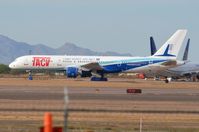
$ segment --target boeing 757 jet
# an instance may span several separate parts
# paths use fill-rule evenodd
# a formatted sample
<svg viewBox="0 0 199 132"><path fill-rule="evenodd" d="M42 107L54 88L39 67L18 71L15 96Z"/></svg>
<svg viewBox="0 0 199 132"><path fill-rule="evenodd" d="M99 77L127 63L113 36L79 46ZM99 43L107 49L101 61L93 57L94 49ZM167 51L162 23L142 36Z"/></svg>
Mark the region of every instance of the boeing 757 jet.
<svg viewBox="0 0 199 132"><path fill-rule="evenodd" d="M8 66L13 69L36 70L40 69L49 70L62 70L66 71L66 75L69 77L77 77L79 73L83 77L94 75L98 75L102 77L97 79L104 80L108 80L104 76L104 74L124 72L129 73L144 73L148 71L162 71L175 66L180 65L176 59L182 44L188 30L177 30L168 40L154 55L147 57L139 57L107 56L78 56L56 55L28 55L16 58L15 61Z"/></svg>

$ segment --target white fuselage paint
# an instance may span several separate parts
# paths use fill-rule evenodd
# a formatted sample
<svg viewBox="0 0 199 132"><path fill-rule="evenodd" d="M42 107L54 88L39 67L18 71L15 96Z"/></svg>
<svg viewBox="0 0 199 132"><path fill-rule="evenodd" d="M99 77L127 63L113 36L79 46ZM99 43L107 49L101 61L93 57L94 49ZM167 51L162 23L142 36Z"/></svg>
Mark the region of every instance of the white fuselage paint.
<svg viewBox="0 0 199 132"><path fill-rule="evenodd" d="M158 69L156 70L168 69L169 67L161 65L160 64L160 63L153 64L153 60L165 60L166 62L166 59L162 59L159 57L130 57L110 56L69 56L65 55L61 56L57 55L26 55L28 56L23 56L18 58L9 65L10 68L15 69L34 70L38 69L55 70L66 70L68 66L69 67L75 67L79 68L83 65L95 62L99 63L101 66L105 66L113 64L120 65L124 63L135 62L140 62L145 61L149 62L149 64L145 66L142 66L135 68L122 71L123 72L144 72L150 70L155 70L156 67ZM150 68L149 66L150 64Z"/></svg>

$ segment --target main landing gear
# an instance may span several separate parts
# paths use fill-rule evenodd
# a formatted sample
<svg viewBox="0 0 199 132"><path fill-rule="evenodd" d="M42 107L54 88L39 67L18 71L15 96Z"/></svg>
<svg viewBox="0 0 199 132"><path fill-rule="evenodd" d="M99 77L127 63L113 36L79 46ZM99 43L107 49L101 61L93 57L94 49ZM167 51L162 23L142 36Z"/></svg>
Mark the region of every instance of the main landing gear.
<svg viewBox="0 0 199 132"><path fill-rule="evenodd" d="M104 73L99 74L102 76L100 77L94 77L96 76L92 77L91 76L91 81L108 81L108 79L106 78L104 78Z"/></svg>
<svg viewBox="0 0 199 132"><path fill-rule="evenodd" d="M28 79L29 80L33 80L32 73L31 71L27 71L29 72Z"/></svg>
<svg viewBox="0 0 199 132"><path fill-rule="evenodd" d="M170 78L166 77L165 79L165 83L167 83L171 82L172 78Z"/></svg>
<svg viewBox="0 0 199 132"><path fill-rule="evenodd" d="M169 83L169 80L167 79L165 79L165 83Z"/></svg>

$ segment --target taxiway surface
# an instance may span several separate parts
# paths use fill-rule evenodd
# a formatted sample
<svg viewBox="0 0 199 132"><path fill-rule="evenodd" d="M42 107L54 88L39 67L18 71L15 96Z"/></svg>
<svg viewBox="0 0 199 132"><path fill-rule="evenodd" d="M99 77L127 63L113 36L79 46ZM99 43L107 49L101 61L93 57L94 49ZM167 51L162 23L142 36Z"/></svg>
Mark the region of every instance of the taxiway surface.
<svg viewBox="0 0 199 132"><path fill-rule="evenodd" d="M126 92L126 88L87 88L83 87L85 88L67 88L68 90L70 100L118 100L139 101L186 101L199 102L199 89L195 89L195 88L191 89L183 88L179 89L175 88L171 89L153 88L141 88L143 93L139 94L127 94ZM26 86L0 86L0 99L19 100L63 100L64 93L63 90L65 88L59 87L48 87L42 86L44 87Z"/></svg>

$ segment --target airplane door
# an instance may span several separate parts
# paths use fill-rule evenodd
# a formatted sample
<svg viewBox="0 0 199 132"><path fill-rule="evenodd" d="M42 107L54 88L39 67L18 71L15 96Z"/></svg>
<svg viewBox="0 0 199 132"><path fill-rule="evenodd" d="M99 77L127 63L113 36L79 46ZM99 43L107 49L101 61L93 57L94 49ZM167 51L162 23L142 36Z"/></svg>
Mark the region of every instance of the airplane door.
<svg viewBox="0 0 199 132"><path fill-rule="evenodd" d="M62 66L62 60L60 59L58 59L57 66L60 67Z"/></svg>
<svg viewBox="0 0 199 132"><path fill-rule="evenodd" d="M24 62L24 66L28 66L29 65L28 58L25 58Z"/></svg>
<svg viewBox="0 0 199 132"><path fill-rule="evenodd" d="M117 68L119 70L123 70L121 69L122 67L121 60L119 63L118 61Z"/></svg>
<svg viewBox="0 0 199 132"><path fill-rule="evenodd" d="M121 62L118 62L117 67L121 67Z"/></svg>

